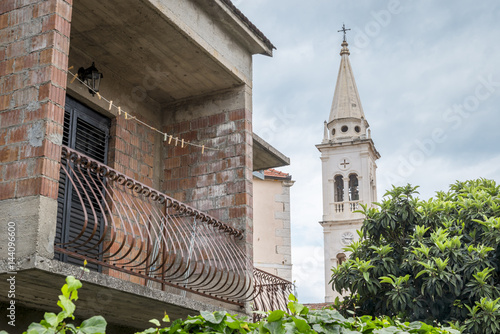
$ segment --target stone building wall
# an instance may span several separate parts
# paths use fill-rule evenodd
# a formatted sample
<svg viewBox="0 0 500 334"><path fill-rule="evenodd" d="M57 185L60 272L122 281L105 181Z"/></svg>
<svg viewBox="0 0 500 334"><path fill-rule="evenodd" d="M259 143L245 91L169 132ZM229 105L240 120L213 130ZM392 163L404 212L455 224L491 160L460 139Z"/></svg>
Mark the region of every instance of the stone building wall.
<svg viewBox="0 0 500 334"><path fill-rule="evenodd" d="M254 176L254 265L260 269L292 282L291 234L290 199L290 189L294 182L289 178L288 174L282 173L271 169L272 172L264 171L264 180ZM276 175L282 174L283 177L275 178L265 177L266 173Z"/></svg>

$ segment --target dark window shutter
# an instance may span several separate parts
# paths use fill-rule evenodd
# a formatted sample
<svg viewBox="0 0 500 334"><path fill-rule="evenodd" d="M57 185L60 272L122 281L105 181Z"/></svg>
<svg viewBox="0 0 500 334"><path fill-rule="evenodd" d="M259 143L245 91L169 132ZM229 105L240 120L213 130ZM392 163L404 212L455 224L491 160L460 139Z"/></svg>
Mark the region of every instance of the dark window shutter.
<svg viewBox="0 0 500 334"><path fill-rule="evenodd" d="M81 244L90 238L92 239L80 249L96 246L102 234L102 226L101 222L92 237L92 234L96 221L102 222L103 214L99 208L99 203L103 203L103 199L99 196L99 192L92 183L88 186L77 170L72 176L75 182L77 189L71 184L64 172L60 173L56 235L56 244L70 242L78 236L84 225L84 211L87 211L88 219L84 234L77 240ZM109 119L99 114L75 100L67 96L64 121L63 144L100 162L106 164L110 123ZM83 265L83 260L61 253L55 253L55 259L80 266ZM78 253L93 258L99 258L98 254L102 251L102 244L92 249L84 251L76 249ZM90 198L83 196L84 204L80 202L77 191L83 194L82 186L75 179L80 179ZM100 266L89 262L86 267L92 270L100 271ZM69 162L62 158L61 163L66 166ZM91 177L97 180L97 174L91 173ZM91 213L94 206L95 216ZM76 170L77 166L71 166ZM92 197L92 193L98 194ZM93 193L91 187L95 189Z"/></svg>

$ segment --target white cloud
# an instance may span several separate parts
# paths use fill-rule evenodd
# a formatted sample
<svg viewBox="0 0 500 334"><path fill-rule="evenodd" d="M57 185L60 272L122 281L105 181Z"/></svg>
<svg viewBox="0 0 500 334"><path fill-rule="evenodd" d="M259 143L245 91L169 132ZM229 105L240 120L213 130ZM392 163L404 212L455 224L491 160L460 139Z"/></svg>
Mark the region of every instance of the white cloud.
<svg viewBox="0 0 500 334"><path fill-rule="evenodd" d="M499 145L500 103L500 34L497 21L500 16L500 2L493 0L474 2L458 0L452 4L428 0L413 2L390 0L383 2L364 0L352 2L324 0L309 2L295 0L251 1L237 1L238 8L278 47L273 58L254 56L254 130L291 159L291 166L285 169L297 182L292 188L292 214L294 275L307 278L299 287L299 295L312 302L322 302L324 298L322 260L311 264L309 254L322 244L322 230L318 223L322 216L321 181L321 167L318 152L314 145L320 143L323 135L323 121L328 117L338 70L341 35L337 33L344 22L351 30L347 37L352 52L350 58L366 117L371 125L372 137L382 157L378 162L378 192L383 195L398 174L400 185L409 182L420 187L422 197L427 198L457 180L485 177L500 180L500 149ZM491 77L493 83L491 94L472 110L459 114L452 108L466 103L468 98L476 96L477 85ZM386 23L379 16L392 4L400 3L400 12L391 15ZM435 142L432 150L426 143L431 140L436 129L442 129L445 140ZM369 38L365 44L355 43L362 32ZM411 169L410 173L403 172L405 167Z"/></svg>
<svg viewBox="0 0 500 334"><path fill-rule="evenodd" d="M318 297L324 296L325 290L325 283L323 264L323 248L322 244L313 244L309 246L300 246L294 247L292 251L293 267L293 278L297 288L298 292L299 301L303 303L318 302L324 302Z"/></svg>

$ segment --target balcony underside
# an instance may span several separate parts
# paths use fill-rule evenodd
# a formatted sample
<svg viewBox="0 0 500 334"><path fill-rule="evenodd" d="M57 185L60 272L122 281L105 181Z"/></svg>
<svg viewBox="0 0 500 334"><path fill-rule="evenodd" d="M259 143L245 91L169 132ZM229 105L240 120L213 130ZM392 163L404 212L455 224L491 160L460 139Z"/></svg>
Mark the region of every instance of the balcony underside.
<svg viewBox="0 0 500 334"><path fill-rule="evenodd" d="M286 166L290 165L290 158L284 155L263 139L254 133L253 136L253 170L255 171L266 170L264 169Z"/></svg>
<svg viewBox="0 0 500 334"><path fill-rule="evenodd" d="M226 40L220 39L208 40L183 21L194 22L200 24L199 30L218 31L217 24L229 24L232 20L228 17L221 17L218 22L210 21L204 11L204 6L224 16L224 11L219 8L214 9L202 2L185 2L183 8L174 4L160 5L162 1L148 1L124 0L112 2L95 0L74 1L72 19L70 65L77 67L90 65L73 61L82 57L87 57L106 73L106 80L111 80L110 72L117 74L121 81L127 81L131 87L147 87L149 97L161 104L206 94L240 85L246 82L250 83L249 74L243 73L241 64L233 64L235 60L219 49L229 43L229 49L237 47L230 39ZM234 22L229 31L239 30ZM198 20L192 19L193 13L198 13ZM248 38L239 40L244 44L249 43ZM196 12L196 5L201 7ZM257 49L253 52L263 52Z"/></svg>
<svg viewBox="0 0 500 334"><path fill-rule="evenodd" d="M87 318L94 315L102 315L111 323L142 329L150 327L149 320L153 318L161 318L166 311L171 319L184 318L188 315L197 315L199 310L215 311L224 309L232 313L238 313L245 314L243 308L231 304L227 304L187 293L183 296L182 290L171 288L164 291L126 281L96 272L87 272L82 275L83 286L79 293L75 315L79 318ZM16 305L46 312L57 312L61 309L56 305L61 288L65 281L65 276L70 274L78 278L83 273L78 267L50 259L33 257L20 263L16 276ZM0 291L8 291L7 278L11 276L7 274L0 274ZM1 294L0 302L8 303L7 294ZM0 262L0 271L5 272L2 267Z"/></svg>

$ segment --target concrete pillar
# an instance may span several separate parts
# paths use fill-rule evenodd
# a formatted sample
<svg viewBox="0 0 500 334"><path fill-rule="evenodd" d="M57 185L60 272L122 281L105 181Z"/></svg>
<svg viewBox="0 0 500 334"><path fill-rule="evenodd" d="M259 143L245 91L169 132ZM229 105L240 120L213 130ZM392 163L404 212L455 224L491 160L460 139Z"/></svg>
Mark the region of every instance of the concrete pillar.
<svg viewBox="0 0 500 334"><path fill-rule="evenodd" d="M0 119L0 213L0 228L4 228L9 221L16 224L16 257L22 257L37 253L43 256L52 257L56 220L59 168L63 128L66 81L69 47L70 24L72 8L71 1L55 0L22 1L4 0L0 4ZM6 232L0 230L0 245L6 245ZM6 259L5 248L0 248L0 259Z"/></svg>
<svg viewBox="0 0 500 334"><path fill-rule="evenodd" d="M369 183L366 181L370 178L367 176L362 175L358 176L358 181L359 187L358 185L359 194L359 198L360 202L365 203L369 201L370 196L370 192Z"/></svg>
<svg viewBox="0 0 500 334"><path fill-rule="evenodd" d="M349 177L347 176L343 178L344 184L344 197L343 202L348 202L349 200ZM344 209L346 209L345 207Z"/></svg>

